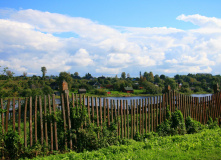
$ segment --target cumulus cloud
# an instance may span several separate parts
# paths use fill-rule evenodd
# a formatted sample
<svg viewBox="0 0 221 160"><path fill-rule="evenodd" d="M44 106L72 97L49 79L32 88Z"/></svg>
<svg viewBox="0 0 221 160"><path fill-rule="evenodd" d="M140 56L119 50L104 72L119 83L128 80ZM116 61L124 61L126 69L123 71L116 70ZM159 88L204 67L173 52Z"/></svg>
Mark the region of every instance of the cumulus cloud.
<svg viewBox="0 0 221 160"><path fill-rule="evenodd" d="M44 12L30 9L17 11L13 10L0 10L1 17L0 22L0 66L6 66L12 69L18 75L25 71L29 73L34 73L41 74L40 67L45 65L49 74L59 74L60 71L76 71L84 73L89 72L96 76L102 75L116 75L123 71L129 72L133 70L132 76L137 76L140 71L150 71L164 74L191 73L205 72L214 73L220 73L221 51L220 43L221 37L221 19L213 17L207 17L200 15L180 15L176 19L186 22L190 22L198 26L198 29L182 30L178 28L156 27L151 28L147 26L146 28L126 27L123 26L113 27L102 25L89 19L78 17L73 17L56 13ZM59 37L63 33L71 34L69 37Z"/></svg>

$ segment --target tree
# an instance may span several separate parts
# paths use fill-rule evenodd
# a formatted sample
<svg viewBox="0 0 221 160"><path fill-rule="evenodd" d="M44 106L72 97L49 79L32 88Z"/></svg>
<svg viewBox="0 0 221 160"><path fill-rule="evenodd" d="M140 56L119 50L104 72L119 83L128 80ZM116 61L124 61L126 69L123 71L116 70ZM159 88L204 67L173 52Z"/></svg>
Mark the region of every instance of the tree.
<svg viewBox="0 0 221 160"><path fill-rule="evenodd" d="M69 73L65 72L60 72L59 76L57 80L57 82L59 85L60 91L62 88L62 83L64 79L68 84L68 89L70 90L73 84L73 79Z"/></svg>
<svg viewBox="0 0 221 160"><path fill-rule="evenodd" d="M79 76L79 74L80 73L76 72L75 71L74 76Z"/></svg>
<svg viewBox="0 0 221 160"><path fill-rule="evenodd" d="M127 74L127 78L130 78L130 74L128 72Z"/></svg>
<svg viewBox="0 0 221 160"><path fill-rule="evenodd" d="M122 79L126 79L126 74L127 73L123 72L122 71L121 76Z"/></svg>
<svg viewBox="0 0 221 160"><path fill-rule="evenodd" d="M85 79L89 79L93 78L91 74L90 73L86 73L85 78Z"/></svg>
<svg viewBox="0 0 221 160"><path fill-rule="evenodd" d="M15 74L9 70L8 71L7 69L6 74L8 77L11 77Z"/></svg>
<svg viewBox="0 0 221 160"><path fill-rule="evenodd" d="M160 79L165 80L166 78L166 76L162 74L161 76L160 74Z"/></svg>
<svg viewBox="0 0 221 160"><path fill-rule="evenodd" d="M27 76L27 72L23 72L23 76L26 77Z"/></svg>
<svg viewBox="0 0 221 160"><path fill-rule="evenodd" d="M45 79L45 75L47 71L46 67L42 66L44 67L41 67L42 74L42 78Z"/></svg>

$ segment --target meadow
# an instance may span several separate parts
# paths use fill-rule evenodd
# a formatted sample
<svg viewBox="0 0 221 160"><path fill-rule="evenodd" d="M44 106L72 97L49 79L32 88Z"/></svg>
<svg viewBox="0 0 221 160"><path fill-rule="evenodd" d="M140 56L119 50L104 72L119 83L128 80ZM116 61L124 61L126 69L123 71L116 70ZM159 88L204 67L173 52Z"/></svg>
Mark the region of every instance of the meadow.
<svg viewBox="0 0 221 160"><path fill-rule="evenodd" d="M161 137L156 135L152 134L147 138L141 141L129 140L124 139L124 145L116 145L105 148L100 149L96 151L85 151L82 153L77 153L73 151L69 153L63 154L53 155L46 157L36 157L35 159L49 160L60 159L73 159L77 160L84 159L113 159L120 160L118 159L126 160L131 159L129 160L136 159L152 159L156 160L167 159L177 159L182 160L180 159L186 160L191 159L201 159L201 160L205 159L216 160L221 159L221 131L220 127L215 129L206 129L199 133L194 134L190 134L170 136Z"/></svg>

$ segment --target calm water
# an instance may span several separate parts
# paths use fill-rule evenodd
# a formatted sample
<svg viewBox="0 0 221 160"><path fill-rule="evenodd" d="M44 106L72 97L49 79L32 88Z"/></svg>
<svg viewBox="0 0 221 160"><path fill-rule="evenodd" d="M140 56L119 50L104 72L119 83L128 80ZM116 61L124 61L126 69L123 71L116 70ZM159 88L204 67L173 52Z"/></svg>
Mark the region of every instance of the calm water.
<svg viewBox="0 0 221 160"><path fill-rule="evenodd" d="M136 97L101 97L97 98L97 103L99 107L99 101L101 98L101 102L102 106L103 104L104 99L110 103L111 100L113 100L113 103L114 101L117 106L117 99L119 102L120 104L120 100L126 100L130 106L130 102L131 100L135 100L135 101L140 99L143 100L147 99L147 103L150 99L150 97L152 98L152 103L154 99L154 96L134 96ZM213 94L191 94L192 97L205 97L210 96ZM61 105L60 99L56 99L55 102L60 108L60 103ZM18 101L16 101L15 106L15 108L18 108ZM94 106L96 105L95 102L95 97L93 100L94 104ZM11 100L10 108L12 108L12 102ZM87 105L87 100L86 98L85 105ZM21 100L21 103L24 103L24 100ZM6 102L8 101L4 101L5 106L6 104ZM155 103L157 99L155 98L155 99ZM90 101L90 106L91 104L91 99ZM43 106L43 101L42 104ZM155 96L156 97L158 96ZM162 99L162 96L161 97Z"/></svg>

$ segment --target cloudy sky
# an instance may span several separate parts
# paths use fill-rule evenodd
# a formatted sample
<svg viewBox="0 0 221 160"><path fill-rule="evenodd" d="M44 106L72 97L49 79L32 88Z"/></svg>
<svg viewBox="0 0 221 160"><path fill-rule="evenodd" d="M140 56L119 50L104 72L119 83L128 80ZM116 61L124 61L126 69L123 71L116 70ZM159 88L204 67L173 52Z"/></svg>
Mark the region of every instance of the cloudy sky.
<svg viewBox="0 0 221 160"><path fill-rule="evenodd" d="M173 76L176 74L201 73L211 73L214 75L221 73L221 1L217 0L156 0L152 1L148 0L84 0L80 1L70 0L50 0L46 1L40 0L0 0L0 72L4 67L8 67L17 75L22 75L23 72L27 72L29 76L36 75L41 75L41 66L47 67L47 75L57 75L62 71L73 73L77 71L82 76L89 72L94 76L119 76L123 72L130 73L131 76L135 77L139 76L139 72L151 71L155 74Z"/></svg>

